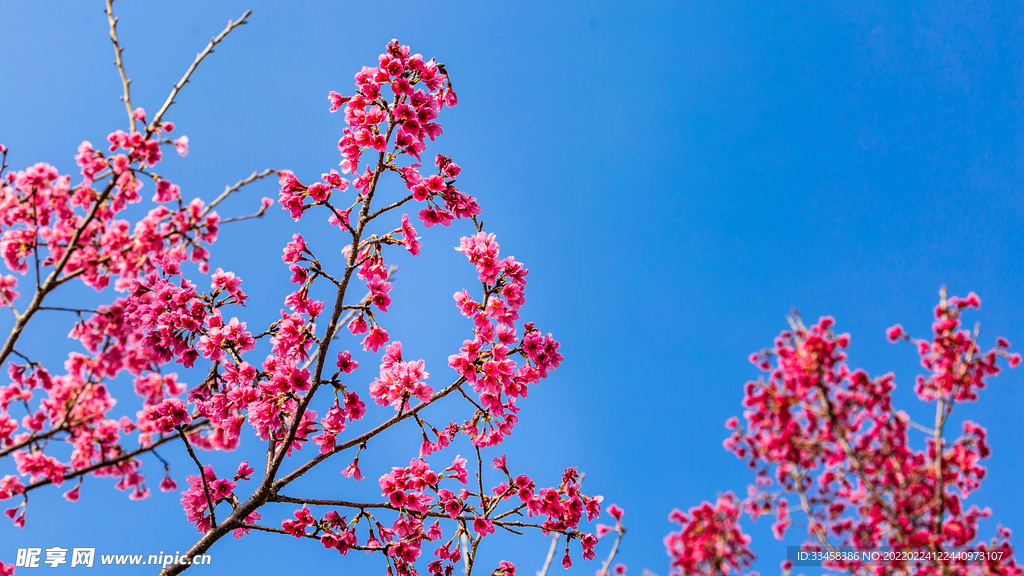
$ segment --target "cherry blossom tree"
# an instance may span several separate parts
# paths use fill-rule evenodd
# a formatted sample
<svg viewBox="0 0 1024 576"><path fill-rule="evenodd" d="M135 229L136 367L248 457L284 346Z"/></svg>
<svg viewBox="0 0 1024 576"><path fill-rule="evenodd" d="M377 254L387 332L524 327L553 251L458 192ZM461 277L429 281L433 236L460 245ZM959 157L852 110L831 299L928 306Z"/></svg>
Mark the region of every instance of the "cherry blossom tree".
<svg viewBox="0 0 1024 576"><path fill-rule="evenodd" d="M913 389L921 401L935 404L935 419L929 428L917 423L891 403L896 378L891 373L875 377L846 363L850 335L834 333L835 319L826 316L808 328L796 314L771 348L751 355L750 361L767 375L744 386L744 418L729 418L725 427L733 431L723 445L756 471L756 480L742 500L730 492L683 513L676 509L668 518L681 527L664 538L672 575L723 575L740 573L752 565L751 539L738 524L744 513L753 519L773 514L773 535L780 540L794 523L789 501L793 497L808 531L801 549L837 559L820 562L829 572L884 575L1020 575L1009 540L1012 531L999 525L995 536L986 542L979 537L979 523L992 512L964 502L987 474L980 462L991 455L983 426L964 420L959 436L950 440L949 420L957 403L977 401L989 378L999 373L998 359L1004 358L1012 369L1022 361L1005 338L996 338L993 349L984 351L979 344L979 325L971 331L962 327L963 312L980 307L980 299L973 292L965 298L949 297L942 289L930 339L914 339L898 324L886 333L890 342L907 341L915 346L925 373L917 377ZM895 551L889 558L843 555L843 551ZM790 559L780 566L784 576L796 568Z"/></svg>
<svg viewBox="0 0 1024 576"><path fill-rule="evenodd" d="M249 11L233 21L201 51L154 115L133 103L111 0L105 4L128 124L110 133L103 147L83 141L75 158L80 174L62 174L46 162L8 172L6 147L0 147L0 250L9 272L0 277L0 296L14 323L0 351L11 381L0 388L0 454L14 470L0 479L0 499L9 504L4 514L19 528L31 520L30 496L79 499L82 490L111 484L134 500L150 497L152 488L179 493L182 507L167 514L193 523L199 536L178 562L161 573L175 575L228 535L241 539L254 530L307 540L345 556L351 549L376 553L386 574L472 574L481 544L496 534L538 530L565 544L564 566L575 556L593 560L598 539L583 526L601 514L601 497L582 494L580 472L566 467L558 484L547 488L522 473L497 449L515 429L523 397L563 361L557 340L521 318L529 270L512 256L502 256L495 235L484 231L479 201L456 186L461 167L450 157L426 150L442 133L439 115L459 103L446 67L393 40L374 64L356 73L354 89L329 93L329 111L344 114L340 170L328 169L318 178L276 169L258 170L211 200L193 199L157 168L166 150L188 154L188 141L166 117L201 62L232 32L249 21ZM405 250L415 257L429 245L416 228L463 226L468 230L455 249L467 256L471 289L461 289L447 305L467 319L467 340L439 367L410 355L387 325L393 267L387 265L393 250ZM243 279L222 268L210 271L210 251L223 224L261 216L276 203L266 197L253 214L223 218L216 210L224 200L255 181L272 176L281 184L277 203L297 222L321 217L335 227L346 263L332 270L317 257L324 250L295 233L276 266L289 275L294 289L276 302L254 302L243 289ZM363 479L359 453L400 422L417 428L418 457L375 479ZM336 469L346 482L378 481L380 499L348 501L292 493L293 483L318 466ZM23 343L24 329L44 316L63 313L74 320L46 324L54 336L70 329L64 366L43 365ZM204 460L204 451L233 451L242 441L265 443L266 460L216 469ZM90 309L52 306L53 296L80 284L107 296L106 303ZM429 408L442 400L464 406L464 420L436 422ZM251 327L246 309L280 306L279 319L267 326ZM192 471L172 470L157 450L182 450L194 464ZM379 368L368 374L347 347L382 354ZM116 399L134 391L144 407L134 415L116 412ZM265 522L270 506L295 512L281 523ZM392 179L406 188L400 196L381 192L381 179ZM346 431L351 423L371 417L377 423L361 434ZM334 298L322 302L312 296L311 287L328 285ZM142 218L130 221L127 207L152 202ZM490 573L512 576L516 566L504 561ZM469 457L450 453L457 440L468 447ZM70 446L70 461L54 456L59 446ZM12 565L0 563L0 574L13 574ZM449 370L450 381L433 384Z"/></svg>
<svg viewBox="0 0 1024 576"><path fill-rule="evenodd" d="M7 271L0 275L0 302L13 327L0 348L11 382L0 387L0 499L15 530L31 520L30 498L62 496L74 503L84 490L111 484L134 500L152 497L152 488L180 494L181 507L167 512L194 525L198 535L179 562L161 572L176 575L225 537L243 538L254 530L305 540L338 552L365 551L381 559L381 571L390 574L517 573L512 563L475 568L484 540L534 529L552 537L541 575L560 557L563 568L595 557L599 538L615 535L597 575L626 574L626 566L614 563L626 531L621 508L612 504L603 511L615 524L586 527L602 514L602 497L582 493L582 473L569 466L549 488L519 471L499 447L514 432L525 396L562 362L558 341L523 319L528 270L485 231L478 199L456 187L461 168L452 158L428 149L443 132L438 116L459 104L446 66L392 40L374 64L355 73L355 87L328 94L328 111L344 117L338 170L328 168L318 177L272 168L254 172L211 199L189 199L168 174L156 171L165 151L187 156L189 141L166 116L202 61L251 15L232 21L196 57L153 116L133 103L111 0L105 9L128 122L97 147L84 140L75 154L79 175L62 174L46 162L8 171L8 149L0 144L0 248ZM969 421L950 439L950 418L958 403L975 401L1003 360L1013 368L1022 360L1001 337L986 352L979 344L979 329L963 329L962 314L981 305L978 296L949 297L942 291L930 339L916 339L895 325L887 338L915 345L925 371L913 387L919 399L935 405L935 422L922 426L893 405L894 375L872 376L847 364L848 334L836 334L832 317L807 327L797 315L772 346L749 358L765 375L743 388L744 418L730 418L724 447L749 464L756 477L745 498L725 491L715 500L668 516L679 527L664 538L671 574L727 575L747 571L756 559L740 519L774 516L773 533L781 540L799 515L807 530L802 549L819 553L883 548L924 552L918 559L868 562L841 557L824 563L826 569L854 574L1019 575L1006 527L984 542L979 524L992 513L966 502L987 474L980 462L991 455L983 426ZM387 328L396 250L415 255L435 247L416 230L460 225L467 231L455 249L466 256L468 288L457 286L452 313L466 317L467 338L442 367L410 354ZM297 223L321 217L338 237L345 263L336 269L321 262L327 249L295 233L275 265L291 279L292 290L273 303L249 299L237 274L208 264L222 225L262 216L277 203ZM294 493L295 482L316 468L334 469L345 484L365 481L359 455L389 430L415 430L417 457L376 478L381 497L365 502ZM273 177L281 185L277 201L265 197L251 214L220 217L220 204L256 181ZM43 321L66 358L62 366L45 365L23 337L28 326ZM265 445L265 460L213 468L205 454L234 451L243 441ZM88 309L53 305L63 293L90 289L105 297L104 303ZM462 407L460 421L439 421L430 407L441 401ZM180 450L192 462L190 471L172 469L159 450ZM249 309L281 310L270 325L250 328ZM379 368L367 374L350 350L381 354ZM134 394L143 407L133 414L117 410L117 399ZM129 208L149 202L148 211L135 220ZM386 192L381 179L393 180L401 194ZM780 567L785 576L797 567L788 560ZM15 572L0 559L0 576ZM955 553L976 552L970 562Z"/></svg>

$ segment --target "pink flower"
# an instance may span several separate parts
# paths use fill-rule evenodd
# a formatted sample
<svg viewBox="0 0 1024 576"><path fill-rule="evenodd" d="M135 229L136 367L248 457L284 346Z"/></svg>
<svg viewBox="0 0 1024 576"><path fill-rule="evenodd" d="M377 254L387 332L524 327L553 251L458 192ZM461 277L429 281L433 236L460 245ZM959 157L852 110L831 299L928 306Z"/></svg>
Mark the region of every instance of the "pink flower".
<svg viewBox="0 0 1024 576"><path fill-rule="evenodd" d="M467 459L457 455L456 459L454 459L452 465L444 471L449 471L453 472L452 477L456 478L463 484L467 484L468 480L468 473L466 467Z"/></svg>
<svg viewBox="0 0 1024 576"><path fill-rule="evenodd" d="M312 516L307 505L303 505L303 508L294 512L295 520L283 520L282 527L287 532L299 539L306 534L306 527L315 525L316 521Z"/></svg>
<svg viewBox="0 0 1024 576"><path fill-rule="evenodd" d="M363 477L359 468L358 463L358 456L352 463L341 472L342 475L346 477L354 478L359 482Z"/></svg>
<svg viewBox="0 0 1024 576"><path fill-rule="evenodd" d="M493 458L492 464L492 468L506 472L506 474L508 473L506 461L506 454L502 454L499 456Z"/></svg>
<svg viewBox="0 0 1024 576"><path fill-rule="evenodd" d="M685 513L675 509L670 515L669 520L681 524L681 531L668 534L664 540L674 573L691 574L736 573L753 562L754 557L748 546L750 538L741 531L738 522L741 513L739 500L730 492L718 498L716 504L705 503Z"/></svg>
<svg viewBox="0 0 1024 576"><path fill-rule="evenodd" d="M495 529L492 521L481 516L475 516L473 522L473 528L476 533L482 536L495 533Z"/></svg>
<svg viewBox="0 0 1024 576"><path fill-rule="evenodd" d="M245 522L248 524L255 524L263 517L258 511L254 511L246 517ZM248 534L252 530L248 528L237 528L232 531L232 534L235 539L239 539Z"/></svg>
<svg viewBox="0 0 1024 576"><path fill-rule="evenodd" d="M330 107L329 111L332 113L336 111L341 108L341 106L352 99L351 97L343 97L338 93L334 91L329 92Z"/></svg>
<svg viewBox="0 0 1024 576"><path fill-rule="evenodd" d="M480 232L476 235L471 237L463 237L456 250L465 253L471 263L475 264L480 281L489 284L493 284L501 270L498 257L499 247L495 239L495 235Z"/></svg>
<svg viewBox="0 0 1024 576"><path fill-rule="evenodd" d="M180 400L174 399L166 399L157 405L145 407L139 416L140 428L146 422L152 422L156 429L163 433L169 433L179 426L191 424L192 420L185 406Z"/></svg>
<svg viewBox="0 0 1024 576"><path fill-rule="evenodd" d="M184 135L173 141L175 149L180 156L183 157L187 156L189 149L189 145L188 147L189 140L187 136Z"/></svg>
<svg viewBox="0 0 1024 576"><path fill-rule="evenodd" d="M63 494L63 497L70 502L78 502L80 495L80 485L76 485L75 487L68 491Z"/></svg>
<svg viewBox="0 0 1024 576"><path fill-rule="evenodd" d="M293 237L292 241L287 244L284 249L284 253L281 260L287 264L294 264L301 260L305 260L303 253L307 252L304 240L300 234L296 233Z"/></svg>
<svg viewBox="0 0 1024 576"><path fill-rule="evenodd" d="M20 481L17 476L11 475L6 475L2 478L0 478L0 500L10 499L13 495L23 494L25 486Z"/></svg>
<svg viewBox="0 0 1024 576"><path fill-rule="evenodd" d="M424 370L424 360L410 361L403 361L401 355L401 342L396 341L387 347L378 379L370 384L370 395L380 405L390 404L397 409L404 409L408 407L408 401L414 397L418 398L423 402L430 402L433 389L424 382L430 375Z"/></svg>
<svg viewBox="0 0 1024 576"><path fill-rule="evenodd" d="M359 368L359 362L352 360L351 353L347 350L338 353L337 365L340 371L350 375L354 370Z"/></svg>
<svg viewBox="0 0 1024 576"><path fill-rule="evenodd" d="M39 451L29 452L20 449L13 454L18 472L23 475L29 474L32 482L45 478L60 486L64 480L64 475L67 470L67 466L59 462L53 456L49 456Z"/></svg>
<svg viewBox="0 0 1024 576"><path fill-rule="evenodd" d="M177 490L178 486L176 482L169 475L165 475L161 481L159 485L160 490L164 492L169 492Z"/></svg>
<svg viewBox="0 0 1024 576"><path fill-rule="evenodd" d="M368 329L367 323L362 313L348 323L348 328L354 336L355 335L366 333Z"/></svg>
<svg viewBox="0 0 1024 576"><path fill-rule="evenodd" d="M332 169L329 173L325 173L321 175L321 179L331 187L343 191L347 190L350 182L346 179L341 177L337 171Z"/></svg>
<svg viewBox="0 0 1024 576"><path fill-rule="evenodd" d="M402 221L402 232L404 236L403 243L407 250L414 256L419 256L422 244L416 237L416 231L410 224L409 218L407 214L403 214Z"/></svg>
<svg viewBox="0 0 1024 576"><path fill-rule="evenodd" d="M371 328L363 342L364 351L368 351L372 349L373 352L377 352L389 339L388 334L384 329L376 325Z"/></svg>
<svg viewBox="0 0 1024 576"><path fill-rule="evenodd" d="M611 504L606 508L606 512L615 519L617 523L621 523L622 518L624 511L622 508L615 504Z"/></svg>
<svg viewBox="0 0 1024 576"><path fill-rule="evenodd" d="M239 465L236 473L233 480L246 480L244 481L250 480L254 470L247 461L242 461Z"/></svg>
<svg viewBox="0 0 1024 576"><path fill-rule="evenodd" d="M155 202L166 203L180 198L180 188L164 178L157 181L156 188L156 192L152 199Z"/></svg>
<svg viewBox="0 0 1024 576"><path fill-rule="evenodd" d="M454 299L462 314L467 317L473 317L479 309L479 304L473 300L469 293L465 289L460 292L454 294Z"/></svg>
<svg viewBox="0 0 1024 576"><path fill-rule="evenodd" d="M327 184L322 182L318 182L310 185L307 190L310 197L314 202L325 202L330 196L331 187Z"/></svg>
<svg viewBox="0 0 1024 576"><path fill-rule="evenodd" d="M3 301L0 305L11 304L21 295L13 289L17 286L17 278L11 275L5 275L0 278L0 295L3 299Z"/></svg>
<svg viewBox="0 0 1024 576"><path fill-rule="evenodd" d="M450 225L452 217L450 213L444 210L439 210L431 207L420 211L418 215L428 229L435 225L439 224L446 227Z"/></svg>

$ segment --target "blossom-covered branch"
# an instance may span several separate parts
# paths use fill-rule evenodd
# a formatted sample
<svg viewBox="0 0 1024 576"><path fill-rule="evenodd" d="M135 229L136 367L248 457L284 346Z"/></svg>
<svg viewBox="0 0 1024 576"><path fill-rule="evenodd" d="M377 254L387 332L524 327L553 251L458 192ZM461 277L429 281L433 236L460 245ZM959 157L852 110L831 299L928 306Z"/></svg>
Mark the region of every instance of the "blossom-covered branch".
<svg viewBox="0 0 1024 576"><path fill-rule="evenodd" d="M962 330L962 314L981 305L973 292L965 298L949 297L942 289L930 340L913 338L897 324L887 332L890 342L905 340L915 345L926 373L917 377L914 389L920 401L935 403L935 423L932 429L913 423L907 413L893 408L894 374L871 377L863 370L851 368L846 364L850 335L833 333L834 319L826 316L808 328L795 314L790 329L779 334L774 347L752 355L750 360L768 376L747 384L744 391L745 423L730 417L725 426L734 432L723 444L757 471L757 479L742 502L730 493L685 514L677 511L672 516L684 529L665 538L675 574L715 574L737 572L749 566L754 557L738 524L741 510L754 519L773 513L775 537L781 539L793 522L786 494L795 494L806 519L807 537L802 548L809 552L886 549L929 553L872 564L854 556L837 554L823 566L853 574L1021 575L1009 544L1010 531L1000 526L989 542L979 540L979 523L992 512L964 502L978 488L987 471L979 462L991 455L984 427L964 420L960 437L949 441L944 435L955 404L977 400L989 378L1001 372L997 362L1003 357L1012 368L1022 361L1004 338L996 338L994 348L984 351L978 344L979 329ZM986 555L981 562L955 562L955 551L1002 552ZM924 449L914 448L910 430L925 431ZM785 575L795 567L789 559L781 565Z"/></svg>
<svg viewBox="0 0 1024 576"><path fill-rule="evenodd" d="M509 468L504 454L485 458L483 451L503 443L518 423L521 399L563 361L555 338L520 320L528 270L511 256L501 257L497 238L483 229L478 201L455 185L462 168L444 154L434 154L433 167L422 166L427 144L443 133L438 114L458 103L447 68L392 40L375 65L356 73L353 95L329 94L331 113L344 108L340 171L328 170L311 184L286 169L255 172L208 202L183 199L181 189L155 170L167 145L186 156L188 137L169 138L176 126L163 118L199 64L249 13L232 22L201 51L151 121L130 99L110 0L106 10L130 120L129 131L113 131L106 152L85 141L78 149L79 183L43 163L5 177L0 198L0 249L11 272L26 274L31 256L46 270L21 313L16 275L0 278L0 293L15 316L14 328L0 353L0 361L7 362L28 323L43 309L46 298L75 279L100 292L115 291L107 303L87 309L63 309L76 315L63 373L28 359L9 361L12 383L0 389L0 457L11 456L18 473L0 479L0 500L22 499L7 515L24 527L29 492L75 477L80 481L65 497L77 501L86 476L119 478L116 486L136 499L150 497L141 456L152 453L162 470L161 490L178 490L168 462L154 450L165 445L182 447L198 471L187 476L181 499L186 519L202 534L183 557L201 555L228 533L239 539L254 530L316 540L344 556L350 549L379 553L389 573L415 574L425 545L433 549L427 572L450 575L458 562L471 574L481 543L499 530L519 535L524 528L563 536L566 544L565 565L571 564L569 543L578 542L583 559L594 559L597 538L582 528L601 513L601 497L582 494L579 473L570 466L549 489ZM424 359L412 357L383 325L391 301L392 249L418 256L424 246L413 223L415 218L427 228L462 221L473 227L455 249L466 255L481 293L456 292L453 313L468 318L469 338L446 359L452 382L435 391ZM234 272L209 267L210 250L223 223L263 216L273 202L265 197L256 213L222 219L214 209L238 190L272 174L279 178L279 204L296 222L319 215L341 235L345 263L336 270L326 268L300 232L284 247L282 259L293 285L275 322L251 331L243 313L253 305ZM283 496L282 489L345 451L351 456L335 470L353 482L363 479L359 456L387 431L408 435L418 456L379 475L380 502ZM241 443L246 431L267 446L261 472L244 460L226 474L203 460L202 451L231 451ZM127 374L143 406L135 415L114 416L116 381ZM430 405L447 398L465 409L464 421L431 425ZM359 381L359 364L344 342L353 338L365 353L382 353L379 371ZM152 182L154 207L134 224L124 217L125 208L143 201L140 190ZM440 455L462 443L475 454L476 481L470 484L466 458ZM63 440L73 447L70 463L54 457L50 440ZM287 506L293 517L273 527L264 518ZM382 178L393 178L406 189L396 196L378 186ZM372 415L378 423L359 435L348 426ZM331 307L314 297L314 285L330 292ZM351 297L352 283L365 284L366 296ZM504 561L494 573L512 575L516 567ZM175 575L188 567L177 563L161 573ZM397 215L415 202L418 213ZM307 445L315 452L300 459Z"/></svg>

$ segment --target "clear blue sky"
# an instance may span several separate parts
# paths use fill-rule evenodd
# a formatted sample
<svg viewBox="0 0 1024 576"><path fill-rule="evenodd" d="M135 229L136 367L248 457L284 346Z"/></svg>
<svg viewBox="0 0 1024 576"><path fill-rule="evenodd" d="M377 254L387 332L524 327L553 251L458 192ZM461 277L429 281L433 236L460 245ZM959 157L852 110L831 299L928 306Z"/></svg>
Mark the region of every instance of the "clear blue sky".
<svg viewBox="0 0 1024 576"><path fill-rule="evenodd" d="M917 357L910 347L886 344L883 329L899 321L916 335L926 335L940 285L982 296L983 343L1002 335L1023 346L1022 163L1024 13L1015 2L859 2L855 9L819 2L513 2L275 3L264 1L146 3L122 1L116 5L134 103L154 112L200 48L231 19L252 7L254 14L201 68L168 116L192 142L188 159L169 158L161 168L188 196L214 197L225 185L264 167L289 168L309 181L336 164L342 117L327 114L327 91L351 92L353 72L372 63L391 37L448 65L461 103L442 118L446 133L434 147L463 165L460 188L480 198L487 228L530 270L526 317L562 341L566 362L524 402L521 423L508 445L509 463L553 484L565 464L586 471L585 488L625 507L628 532L620 559L633 569L668 573L663 544L670 509L695 505L727 489L743 493L751 477L744 464L722 449L724 419L741 413L742 384L757 375L746 356L772 342L793 306L809 318L831 313L852 336L851 363L875 373L896 372L898 405L923 420L930 410L912 396ZM43 160L74 174L74 149L84 139L97 144L126 121L101 2L1 1L0 135L15 169ZM88 480L75 506L51 490L33 496L26 530L0 525L0 560L11 562L18 546L97 546L101 552L152 553L185 549L196 539L174 495L158 493L143 503L130 502L105 481ZM402 261L386 325L441 383L451 378L444 361L470 329L457 315L450 294L475 282L463 256L451 250L463 229L423 231L425 257ZM993 508L986 535L1000 522L1024 535L1024 392L1020 370L1000 375L978 403L956 411L988 427L994 453L983 488L968 501ZM213 265L234 268L251 296L250 326L273 318L288 287L279 251L297 227L276 207L267 219L226 228L214 252ZM342 561L311 542L255 534L239 542L225 539L211 550L219 575L337 567L345 574L382 566L358 553ZM368 452L369 478L356 488L331 466L301 487L304 495L372 494L384 465L408 463L411 429L394 434ZM545 537L490 539L484 562L512 559L530 576L544 559ZM763 520L750 529L762 574L774 574L785 551ZM247 213L276 188L264 182L224 205L221 214ZM310 241L338 261L339 237L303 227ZM175 450L164 450L180 483L192 470ZM360 376L368 383L376 363L367 358ZM250 441L240 452L257 459L260 447ZM64 334L64 317L50 317L52 330ZM146 461L154 486L160 477L156 461ZM577 564L572 573L591 574L597 564ZM31 333L41 356L45 329Z"/></svg>

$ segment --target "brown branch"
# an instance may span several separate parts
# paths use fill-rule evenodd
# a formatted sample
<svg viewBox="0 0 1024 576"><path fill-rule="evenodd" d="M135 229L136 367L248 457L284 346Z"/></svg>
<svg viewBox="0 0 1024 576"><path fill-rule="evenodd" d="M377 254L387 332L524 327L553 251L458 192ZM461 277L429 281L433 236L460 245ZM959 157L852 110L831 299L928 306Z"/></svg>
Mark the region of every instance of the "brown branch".
<svg viewBox="0 0 1024 576"><path fill-rule="evenodd" d="M112 10L113 0L106 0L106 12L108 20L110 35L115 51L115 64L118 70L121 80L123 88L123 95L121 98L125 104L130 124L130 129L133 133L136 129L136 122L133 109L131 104L129 87L132 80L127 78L122 61L122 55L123 49L119 45L116 29L116 26L119 19L114 16Z"/></svg>
<svg viewBox="0 0 1024 576"><path fill-rule="evenodd" d="M205 208L199 215L200 220L233 193L236 192L245 186L277 172L274 168L268 168L260 172L254 171L251 175L230 186L226 186L224 191ZM220 222L225 223L229 221L241 219L246 217L223 220ZM259 213L261 216L265 209L261 209Z"/></svg>
<svg viewBox="0 0 1024 576"><path fill-rule="evenodd" d="M156 448L179 437L176 435L169 435L163 436L147 446L139 448L131 452L125 452L115 458L109 459L87 467L75 470L73 473L64 475L63 480L69 480L87 474L101 468L113 466L121 462L151 451ZM30 491L52 483L54 482L48 478L29 485L24 489L26 493ZM208 424L208 421L204 420L192 424L187 430L191 432L200 428Z"/></svg>
<svg viewBox="0 0 1024 576"><path fill-rule="evenodd" d="M255 213L242 216L237 216L224 219L219 222L221 225L229 223L242 221L259 218L263 217L266 211L266 208L262 208Z"/></svg>
<svg viewBox="0 0 1024 576"><path fill-rule="evenodd" d="M38 310L62 311L78 313L79 314L86 312L96 314L107 314L110 312L101 312L97 310L93 309L79 309L75 308L55 307L49 307L41 306Z"/></svg>
<svg viewBox="0 0 1024 576"><path fill-rule="evenodd" d="M370 215L370 220L374 219L382 214L387 212L400 206L412 200L415 196L410 195L398 201L397 201L390 205L379 209Z"/></svg>
<svg viewBox="0 0 1024 576"><path fill-rule="evenodd" d="M238 20L233 21L229 21L227 26L218 36L214 37L202 52L198 53L194 61L186 71L182 78L176 83L168 97L162 106L154 116L146 132L146 137L151 136L155 129L160 123L164 115L174 102L178 93L189 81L190 77L205 58L214 51L213 48L227 37L228 34L236 28L245 24L246 19L251 15L252 11L247 9Z"/></svg>
<svg viewBox="0 0 1024 576"><path fill-rule="evenodd" d="M187 557L205 553L214 543L234 529L243 525L245 519L254 511L266 503L284 486L306 473L310 469L331 455L364 442L400 421L396 416L372 430L348 442L326 455L318 456L287 476L272 483L264 481L248 500L236 507L228 518L208 531L186 553ZM431 396L431 403L445 396L464 383L464 378L460 378L457 382ZM172 576L180 573L188 567L173 564L162 571L160 576ZM402 419L407 418L426 407L429 403L419 405L403 415Z"/></svg>
<svg viewBox="0 0 1024 576"><path fill-rule="evenodd" d="M204 491L210 512L211 528L217 524L215 514L214 505L208 481L205 474L204 468L197 458L191 445L188 441L184 432L184 428L179 426L177 429L179 436L183 442L189 455L198 467L203 486Z"/></svg>
<svg viewBox="0 0 1024 576"><path fill-rule="evenodd" d="M360 210L358 225L353 236L344 275L338 288L334 308L321 343L318 348L317 360L310 389L299 403L295 411L295 416L272 462L264 479L264 486L272 482L296 436L301 420L301 416L309 405L322 382L322 375L329 351L330 344L338 328L338 322L343 309L348 284L355 270L361 236L369 222L369 210L379 178L386 168L384 152L380 152L376 168ZM396 124L389 120L385 141L389 142Z"/></svg>
<svg viewBox="0 0 1024 576"><path fill-rule="evenodd" d="M36 442L47 439L63 431L67 431L67 425L60 425L48 431L32 435L32 436L18 443L11 445L4 449L0 450L0 458L3 458L11 453L26 447Z"/></svg>
<svg viewBox="0 0 1024 576"><path fill-rule="evenodd" d="M292 536L294 535L282 529L246 523L239 523L238 528L262 531L272 533ZM349 546L350 549L362 551L381 551L385 549L385 546L360 546ZM304 534L304 537L319 540L319 537L313 534Z"/></svg>
<svg viewBox="0 0 1024 576"><path fill-rule="evenodd" d="M298 504L312 506L324 506L357 509L378 509L403 512L405 508L393 506L388 502L357 502L342 500L310 498L300 498L281 495L277 495L270 498L268 502L277 503ZM525 505L521 505L496 517L492 521L496 526L508 529L515 526L548 530L542 526L535 524L528 524L517 521L502 521L501 519L522 509ZM433 512L429 510L425 512L417 512L425 518L450 519L462 522L470 522L474 520L476 514L472 516L460 514L454 517L445 512ZM568 533L555 530L560 534ZM472 510L472 506L466 509Z"/></svg>
<svg viewBox="0 0 1024 576"><path fill-rule="evenodd" d="M484 493L482 474L482 456L479 448L477 445L475 449L478 461L478 470L477 472L479 488L479 495L481 503L481 509L486 518L487 508L487 504L486 497Z"/></svg>
<svg viewBox="0 0 1024 576"><path fill-rule="evenodd" d="M835 552L834 548L828 540L827 534L823 526L817 521L812 512L805 490L803 489L802 482L803 477L794 470L790 470L790 474L794 481L796 486L796 491L801 503L801 507L808 519L815 534L824 547L830 552Z"/></svg>
<svg viewBox="0 0 1024 576"><path fill-rule="evenodd" d="M37 287L32 299L23 313L16 317L14 325L0 352L0 365L6 362L21 334L28 322L41 306L45 297L55 288L59 285L59 276L76 250L82 235L95 217L100 207L110 195L116 183L112 178L92 206L80 225L74 232L68 246L59 262L54 266L43 285ZM84 268L75 271L80 273Z"/></svg>
<svg viewBox="0 0 1024 576"><path fill-rule="evenodd" d="M402 414L395 416L367 432L342 444L336 446L334 450L326 454L319 454L291 473L273 483L275 492L303 475L315 466L333 455L366 442L390 427L406 419L416 415L420 411L431 404L449 394L467 381L462 377L454 383L431 396L430 402L422 403Z"/></svg>

